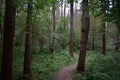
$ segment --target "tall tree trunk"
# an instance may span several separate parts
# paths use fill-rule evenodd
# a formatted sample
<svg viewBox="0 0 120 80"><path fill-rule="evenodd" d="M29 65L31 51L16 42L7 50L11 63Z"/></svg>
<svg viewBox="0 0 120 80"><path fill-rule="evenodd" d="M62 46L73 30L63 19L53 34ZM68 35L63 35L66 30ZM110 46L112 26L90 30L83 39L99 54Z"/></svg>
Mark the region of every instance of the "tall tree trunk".
<svg viewBox="0 0 120 80"><path fill-rule="evenodd" d="M92 50L95 50L95 46L94 45L95 41L95 37L94 33L95 34L93 29L92 34Z"/></svg>
<svg viewBox="0 0 120 80"><path fill-rule="evenodd" d="M36 53L35 46L35 39L34 35L36 32L35 27L35 23L37 16L38 12L38 8L37 10L36 8L35 13L33 16L32 25L31 36L32 34L31 41L31 49L32 53L30 54Z"/></svg>
<svg viewBox="0 0 120 80"><path fill-rule="evenodd" d="M82 3L82 24L81 35L80 48L80 52L79 59L78 63L77 68L78 73L82 73L81 74L85 72L85 66L86 52L88 38L89 28L90 21L89 23L89 17L88 4L88 0L83 0Z"/></svg>
<svg viewBox="0 0 120 80"><path fill-rule="evenodd" d="M24 61L24 66L23 75L25 76L25 80L31 80L31 35L32 21L32 0L28 0L28 4L27 17L26 31L26 37L25 44L25 48Z"/></svg>
<svg viewBox="0 0 120 80"><path fill-rule="evenodd" d="M51 53L53 53L55 49L54 50L55 46L55 24L56 26L55 21L55 2L53 0L53 8L52 15L53 19L52 22L53 20L52 25L52 30L53 28L52 36L52 42L51 49Z"/></svg>
<svg viewBox="0 0 120 80"><path fill-rule="evenodd" d="M45 44L44 37L42 35L39 39L40 50L42 53L44 46L44 42Z"/></svg>
<svg viewBox="0 0 120 80"><path fill-rule="evenodd" d="M0 56L2 52L2 0L0 0Z"/></svg>
<svg viewBox="0 0 120 80"><path fill-rule="evenodd" d="M116 51L119 51L119 45L120 47L119 43L120 45L119 37L120 31L118 29L116 36L116 42L115 47ZM117 25L117 29L119 26L120 25Z"/></svg>
<svg viewBox="0 0 120 80"><path fill-rule="evenodd" d="M66 17L66 0L64 0L64 30L66 30L66 19L65 21Z"/></svg>
<svg viewBox="0 0 120 80"><path fill-rule="evenodd" d="M2 11L2 4L1 0L0 1L0 32L1 30L1 23Z"/></svg>
<svg viewBox="0 0 120 80"><path fill-rule="evenodd" d="M63 0L61 0L61 18L62 20L63 12Z"/></svg>
<svg viewBox="0 0 120 80"><path fill-rule="evenodd" d="M52 38L50 34L49 36L49 43L48 41L49 45L49 51L52 52L52 41L51 43ZM51 12L49 16L50 20L50 26L48 28L51 34L52 32L51 28L52 26L52 14Z"/></svg>
<svg viewBox="0 0 120 80"><path fill-rule="evenodd" d="M74 6L73 0L72 1L70 4L70 55L73 57L74 44L73 43L73 30L74 32L73 28L74 24L73 19L74 21L73 17L74 18L73 6Z"/></svg>
<svg viewBox="0 0 120 80"><path fill-rule="evenodd" d="M2 58L1 73L1 80L12 80L12 66L13 60L12 62L13 52L13 48L14 38L15 24L15 5L14 7L15 3L14 0L6 0L5 9L4 25L4 29L3 40L3 47Z"/></svg>
<svg viewBox="0 0 120 80"><path fill-rule="evenodd" d="M93 21L92 24L93 22L92 31L92 50L95 50L95 17L93 17Z"/></svg>
<svg viewBox="0 0 120 80"><path fill-rule="evenodd" d="M75 5L74 16L74 26L76 29L77 25L77 3L75 1Z"/></svg>
<svg viewBox="0 0 120 80"><path fill-rule="evenodd" d="M116 51L119 51L119 40L118 36L119 36L117 32L116 39L116 46L115 44L116 48L115 46Z"/></svg>
<svg viewBox="0 0 120 80"><path fill-rule="evenodd" d="M103 12L103 16L101 17L103 17L102 22L103 26L102 24L102 32L103 30L102 35L102 54L104 54L105 56L106 52L106 30L107 22L106 24L107 20L105 20L105 17L109 17L105 15L108 15L108 12L105 11L109 11L109 6L106 6L110 3L109 2L108 0L103 1L105 0L101 1L101 8L102 6L101 11Z"/></svg>
<svg viewBox="0 0 120 80"><path fill-rule="evenodd" d="M103 22L103 28L102 41L102 53L105 54L106 54L106 29L105 22Z"/></svg>

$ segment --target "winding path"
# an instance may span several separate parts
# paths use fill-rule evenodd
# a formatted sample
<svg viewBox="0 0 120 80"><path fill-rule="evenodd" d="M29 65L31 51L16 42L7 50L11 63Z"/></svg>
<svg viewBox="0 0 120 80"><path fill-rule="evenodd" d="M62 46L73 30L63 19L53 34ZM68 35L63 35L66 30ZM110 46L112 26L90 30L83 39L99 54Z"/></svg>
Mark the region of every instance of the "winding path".
<svg viewBox="0 0 120 80"><path fill-rule="evenodd" d="M75 69L77 65L77 63L70 65L59 70L54 79L52 80L72 80L72 74L71 74L73 69Z"/></svg>

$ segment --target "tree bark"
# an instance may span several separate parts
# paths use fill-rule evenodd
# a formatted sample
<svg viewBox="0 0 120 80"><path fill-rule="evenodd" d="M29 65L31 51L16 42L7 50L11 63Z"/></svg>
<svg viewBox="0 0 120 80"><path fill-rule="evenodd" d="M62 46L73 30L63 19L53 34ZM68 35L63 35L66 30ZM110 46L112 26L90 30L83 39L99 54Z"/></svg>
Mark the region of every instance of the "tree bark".
<svg viewBox="0 0 120 80"><path fill-rule="evenodd" d="M64 0L64 32L66 29L66 19L65 21L66 17L66 0Z"/></svg>
<svg viewBox="0 0 120 80"><path fill-rule="evenodd" d="M74 16L74 28L78 27L77 26L77 3L75 1L75 5Z"/></svg>
<svg viewBox="0 0 120 80"><path fill-rule="evenodd" d="M0 0L0 56L2 52L2 0Z"/></svg>
<svg viewBox="0 0 120 80"><path fill-rule="evenodd" d="M45 41L43 36L39 38L39 40L40 50L42 53L43 50Z"/></svg>
<svg viewBox="0 0 120 80"><path fill-rule="evenodd" d="M32 21L32 0L28 0L28 4L27 17L26 30L26 34L25 47L24 61L24 68L23 73L25 80L31 80L31 35Z"/></svg>
<svg viewBox="0 0 120 80"><path fill-rule="evenodd" d="M115 46L116 51L119 51L119 39L118 34L117 32L116 39L116 46L115 44L116 48Z"/></svg>
<svg viewBox="0 0 120 80"><path fill-rule="evenodd" d="M5 9L4 25L4 29L3 40L3 47L2 58L1 73L1 80L12 80L12 66L13 60L12 62L13 52L13 48L14 38L15 24L15 8L14 4L15 6L15 1L13 0L6 0Z"/></svg>
<svg viewBox="0 0 120 80"><path fill-rule="evenodd" d="M62 20L63 12L63 0L61 0L61 18Z"/></svg>
<svg viewBox="0 0 120 80"><path fill-rule="evenodd" d="M102 17L103 17L102 22L102 54L104 54L105 56L106 52L106 23L107 21L105 19L106 15L107 15L109 14L105 11L110 11L108 9L110 8L106 5L110 3L107 1L103 1L105 0L101 1L101 10L103 14Z"/></svg>
<svg viewBox="0 0 120 80"><path fill-rule="evenodd" d="M2 23L1 25L2 21L2 0L0 0L0 31L1 33Z"/></svg>
<svg viewBox="0 0 120 80"><path fill-rule="evenodd" d="M116 34L116 42L115 47L116 51L119 51L120 42L119 37L120 31L118 30ZM117 29L119 26L120 25L117 25Z"/></svg>
<svg viewBox="0 0 120 80"><path fill-rule="evenodd" d="M79 59L77 67L78 74L79 73L83 74L85 71L85 66L86 52L88 38L89 28L90 21L89 23L89 17L88 4L88 0L83 0L82 3L82 24L81 35L80 48L80 52Z"/></svg>
<svg viewBox="0 0 120 80"><path fill-rule="evenodd" d="M73 33L74 29L73 31L74 27L73 29L74 24L73 19L74 21L73 17L74 18L73 6L74 6L73 0L72 1L70 4L70 55L73 57L74 44L73 43Z"/></svg>
<svg viewBox="0 0 120 80"><path fill-rule="evenodd" d="M94 47L95 42L95 38L94 34L95 34L93 29L92 36L92 50L95 50L95 45Z"/></svg>
<svg viewBox="0 0 120 80"><path fill-rule="evenodd" d="M53 20L52 25L52 30L53 28L52 35L52 42L51 49L51 53L53 53L55 49L54 50L55 46L55 24L56 26L55 21L55 2L53 2L53 9L52 13L53 17L52 15L53 19L52 22Z"/></svg>
<svg viewBox="0 0 120 80"><path fill-rule="evenodd" d="M103 28L102 41L102 53L105 54L106 54L106 29L105 22L103 22Z"/></svg>
<svg viewBox="0 0 120 80"><path fill-rule="evenodd" d="M93 21L92 32L92 50L95 50L95 17L93 17Z"/></svg>

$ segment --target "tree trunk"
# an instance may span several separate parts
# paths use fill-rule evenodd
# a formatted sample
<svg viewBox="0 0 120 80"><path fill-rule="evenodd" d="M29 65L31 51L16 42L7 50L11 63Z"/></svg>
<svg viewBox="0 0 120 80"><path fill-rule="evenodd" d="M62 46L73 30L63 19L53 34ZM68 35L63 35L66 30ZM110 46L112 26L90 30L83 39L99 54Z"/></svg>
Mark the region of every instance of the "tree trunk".
<svg viewBox="0 0 120 80"><path fill-rule="evenodd" d="M66 29L66 19L65 21L66 17L66 0L64 0L64 32Z"/></svg>
<svg viewBox="0 0 120 80"><path fill-rule="evenodd" d="M61 0L61 19L62 21L63 11L63 0Z"/></svg>
<svg viewBox="0 0 120 80"><path fill-rule="evenodd" d="M88 0L83 0L82 3L82 24L81 35L80 48L80 52L79 59L78 63L77 68L78 73L82 73L81 74L85 72L85 66L86 52L88 38L89 28L90 21L89 23L89 18L88 5Z"/></svg>
<svg viewBox="0 0 120 80"><path fill-rule="evenodd" d="M74 28L78 27L77 26L77 3L75 1L75 5L74 16Z"/></svg>
<svg viewBox="0 0 120 80"><path fill-rule="evenodd" d="M25 80L31 80L31 35L32 21L32 0L28 0L28 4L27 17L26 31L26 37L25 44L25 48L24 61L24 68L23 73Z"/></svg>
<svg viewBox="0 0 120 80"><path fill-rule="evenodd" d="M95 50L95 17L93 17L93 21L92 32L92 50Z"/></svg>
<svg viewBox="0 0 120 80"><path fill-rule="evenodd" d="M53 53L52 52L52 40L51 42L52 38L50 34L49 37L49 43L48 41L49 45L49 52ZM52 34L52 28L51 30L52 24L52 14L49 15L50 21L50 26L48 26L48 28L51 34Z"/></svg>
<svg viewBox="0 0 120 80"><path fill-rule="evenodd" d="M1 80L12 80L12 66L13 60L12 62L13 52L13 48L14 38L15 24L15 8L14 4L15 6L14 0L6 0L5 9L4 25L4 29L3 40L3 47L2 58L1 73Z"/></svg>
<svg viewBox="0 0 120 80"><path fill-rule="evenodd" d="M43 36L39 38L39 40L40 50L42 53L44 46L45 41L43 37Z"/></svg>
<svg viewBox="0 0 120 80"><path fill-rule="evenodd" d="M106 54L106 29L105 22L103 22L103 28L102 41L102 53L105 54Z"/></svg>
<svg viewBox="0 0 120 80"><path fill-rule="evenodd" d="M1 19L2 15L1 12L2 14L1 9L1 1L0 4L0 33L1 31L1 27L2 27L1 23L2 23Z"/></svg>
<svg viewBox="0 0 120 80"><path fill-rule="evenodd" d="M35 39L34 34L36 33L35 22L37 17L38 9L37 10L36 8L35 13L33 16L32 26L31 35L32 35L31 40L31 49L32 53L30 54L36 53L35 45L36 47L35 43Z"/></svg>
<svg viewBox="0 0 120 80"><path fill-rule="evenodd" d="M116 48L115 46L116 51L119 51L119 37L117 36L119 36L117 32L116 39L116 46L115 44Z"/></svg>
<svg viewBox="0 0 120 80"><path fill-rule="evenodd" d="M2 0L0 0L0 56L2 52Z"/></svg>
<svg viewBox="0 0 120 80"><path fill-rule="evenodd" d="M53 16L52 14L53 19L52 22L53 20L52 25L53 30L52 35L52 42L51 49L51 53L53 53L55 49L54 50L55 46L55 24L56 26L55 21L55 2L53 2L53 11L52 12Z"/></svg>
<svg viewBox="0 0 120 80"><path fill-rule="evenodd" d="M73 7L74 5L73 0L70 4L70 54L73 58L73 52L74 48L73 41L73 30L74 32L73 28L74 22L73 23L74 18L73 20L74 16L72 15L74 15L73 11Z"/></svg>
<svg viewBox="0 0 120 80"><path fill-rule="evenodd" d="M93 29L92 34L92 50L95 50L94 41L95 43L95 38L94 34L95 34Z"/></svg>
<svg viewBox="0 0 120 80"><path fill-rule="evenodd" d="M115 47L116 51L119 51L119 45L120 47L119 43L120 45L119 37L120 31L118 29L116 36L116 42ZM116 26L119 27L119 25Z"/></svg>

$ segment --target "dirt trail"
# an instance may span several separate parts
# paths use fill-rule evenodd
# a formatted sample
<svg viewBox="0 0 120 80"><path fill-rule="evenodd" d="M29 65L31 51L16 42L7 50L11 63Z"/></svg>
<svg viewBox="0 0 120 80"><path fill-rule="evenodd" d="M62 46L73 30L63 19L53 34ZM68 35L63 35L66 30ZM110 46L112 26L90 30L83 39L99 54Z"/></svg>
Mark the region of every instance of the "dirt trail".
<svg viewBox="0 0 120 80"><path fill-rule="evenodd" d="M73 69L75 69L77 65L77 63L73 64L69 66L63 68L59 70L54 79L55 80L72 80L72 75L71 74Z"/></svg>

